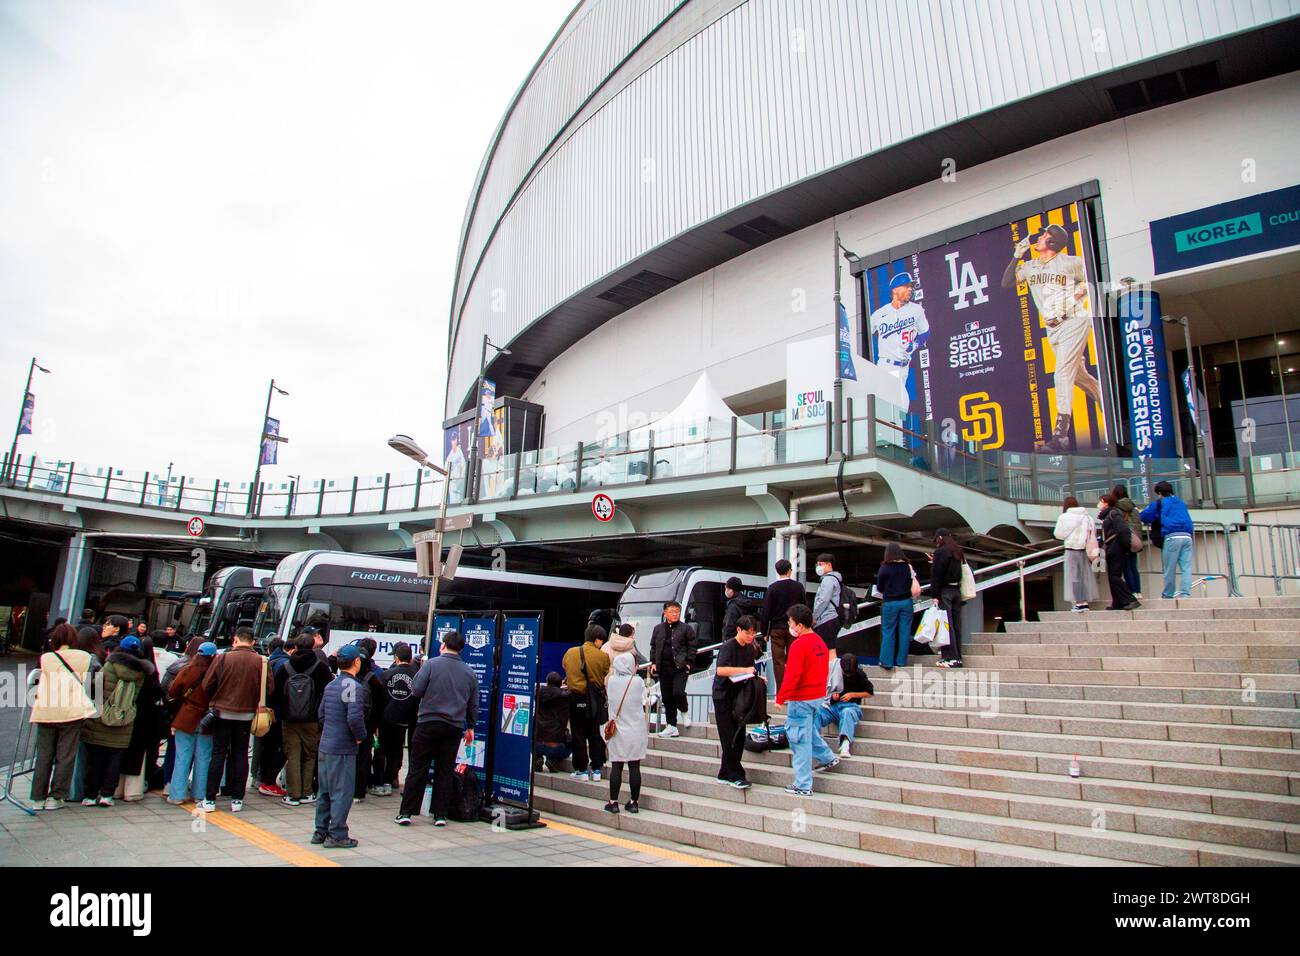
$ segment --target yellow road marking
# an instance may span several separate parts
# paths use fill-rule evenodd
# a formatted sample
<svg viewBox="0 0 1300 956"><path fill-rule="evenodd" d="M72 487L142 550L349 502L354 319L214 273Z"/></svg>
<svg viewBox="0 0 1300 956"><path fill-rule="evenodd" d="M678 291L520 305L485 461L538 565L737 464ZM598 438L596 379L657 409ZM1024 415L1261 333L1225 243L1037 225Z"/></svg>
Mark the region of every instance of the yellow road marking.
<svg viewBox="0 0 1300 956"><path fill-rule="evenodd" d="M543 818L548 829L619 847L649 854L674 861L702 867L729 867L734 864L671 850L657 846L582 828L548 818Z"/></svg>
<svg viewBox="0 0 1300 956"><path fill-rule="evenodd" d="M219 812L203 813L193 804L185 804L184 808L194 815L203 819L208 823L235 835L249 843L295 866L304 867L341 867L340 863L320 853L297 845L230 813Z"/></svg>

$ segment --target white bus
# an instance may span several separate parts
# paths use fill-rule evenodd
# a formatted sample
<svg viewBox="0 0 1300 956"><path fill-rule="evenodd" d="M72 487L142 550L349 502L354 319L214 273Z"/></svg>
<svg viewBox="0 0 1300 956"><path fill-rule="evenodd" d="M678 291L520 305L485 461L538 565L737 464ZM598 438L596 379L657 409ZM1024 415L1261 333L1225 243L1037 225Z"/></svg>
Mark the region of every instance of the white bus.
<svg viewBox="0 0 1300 956"><path fill-rule="evenodd" d="M752 603L756 621L767 590L768 580L760 576L694 566L682 566L643 571L632 575L625 586L617 607L619 621L636 625L637 649L648 661L653 630L663 619L663 607L667 601L677 601L682 607L682 619L695 627L701 648L716 644L722 640L722 625L727 603L723 584L734 575L742 581L742 593ZM710 694L712 669L694 675L688 680L687 693L692 694ZM808 593L808 603L811 607L815 587Z"/></svg>
<svg viewBox="0 0 1300 956"><path fill-rule="evenodd" d="M383 668L392 662L392 646L401 640L419 649L426 631L432 579L419 576L414 561L332 551L309 551L290 554L279 563L266 590L253 630L263 646L275 636L286 638L298 627L313 626L321 629L329 652L367 636L377 641L376 664ZM591 613L612 608L624 586L597 581L460 566L454 581L439 584L439 612L541 611L543 615L541 675L557 669L564 650L580 642Z"/></svg>
<svg viewBox="0 0 1300 956"><path fill-rule="evenodd" d="M201 595L188 633L224 647L229 647L235 628L253 624L261 604L265 588L273 576L273 571L240 566L223 568L212 575Z"/></svg>

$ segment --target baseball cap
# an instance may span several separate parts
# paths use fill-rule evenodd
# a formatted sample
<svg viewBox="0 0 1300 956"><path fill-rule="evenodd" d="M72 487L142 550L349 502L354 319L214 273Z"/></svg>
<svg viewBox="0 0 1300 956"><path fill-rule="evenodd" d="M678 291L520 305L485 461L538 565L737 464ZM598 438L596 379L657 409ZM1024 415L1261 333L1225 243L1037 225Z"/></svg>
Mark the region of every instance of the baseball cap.
<svg viewBox="0 0 1300 956"><path fill-rule="evenodd" d="M1062 249L1067 245L1069 237L1065 229L1060 225L1052 223L1043 229L1041 235L1045 234L1048 238L1048 245L1058 251Z"/></svg>
<svg viewBox="0 0 1300 956"><path fill-rule="evenodd" d="M891 278L889 285L890 290L906 285L914 285L914 280L909 272L904 271L897 274Z"/></svg>
<svg viewBox="0 0 1300 956"><path fill-rule="evenodd" d="M134 636L128 636L120 640L118 647L120 650L133 653L139 650L141 646L140 640Z"/></svg>
<svg viewBox="0 0 1300 956"><path fill-rule="evenodd" d="M299 634L314 635L321 633L317 627L316 627L308 625L301 628Z"/></svg>
<svg viewBox="0 0 1300 956"><path fill-rule="evenodd" d="M336 655L337 660L340 665L349 665L363 656L361 648L354 644L348 644L339 649Z"/></svg>
<svg viewBox="0 0 1300 956"><path fill-rule="evenodd" d="M217 645L211 641L200 644L197 652L199 656L215 656L217 653Z"/></svg>

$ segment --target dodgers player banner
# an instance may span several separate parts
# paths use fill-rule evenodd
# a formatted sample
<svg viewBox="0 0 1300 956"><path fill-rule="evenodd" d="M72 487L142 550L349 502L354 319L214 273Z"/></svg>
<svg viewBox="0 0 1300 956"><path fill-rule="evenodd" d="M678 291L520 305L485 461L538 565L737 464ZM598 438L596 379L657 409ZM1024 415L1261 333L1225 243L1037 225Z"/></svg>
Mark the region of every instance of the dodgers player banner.
<svg viewBox="0 0 1300 956"><path fill-rule="evenodd" d="M1088 233L1076 202L865 270L871 333L877 363L906 381L911 421L934 421L937 436L947 444L976 449L1055 454L1096 452L1108 446L1097 354Z"/></svg>

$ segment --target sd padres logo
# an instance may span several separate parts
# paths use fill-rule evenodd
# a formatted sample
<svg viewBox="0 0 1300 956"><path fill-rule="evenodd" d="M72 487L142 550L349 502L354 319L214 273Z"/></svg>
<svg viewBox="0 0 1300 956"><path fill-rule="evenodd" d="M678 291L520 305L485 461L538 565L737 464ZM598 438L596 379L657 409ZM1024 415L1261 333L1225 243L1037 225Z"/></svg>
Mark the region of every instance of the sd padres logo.
<svg viewBox="0 0 1300 956"><path fill-rule="evenodd" d="M990 400L988 392L978 392L962 396L959 401L959 413L963 422L971 423L971 427L962 429L962 439L989 450L1000 448L1005 441L1002 412L999 404Z"/></svg>

